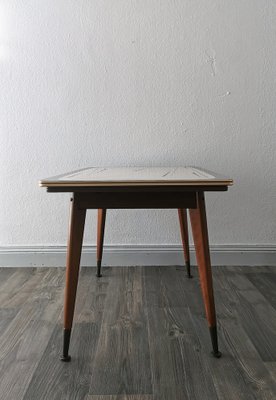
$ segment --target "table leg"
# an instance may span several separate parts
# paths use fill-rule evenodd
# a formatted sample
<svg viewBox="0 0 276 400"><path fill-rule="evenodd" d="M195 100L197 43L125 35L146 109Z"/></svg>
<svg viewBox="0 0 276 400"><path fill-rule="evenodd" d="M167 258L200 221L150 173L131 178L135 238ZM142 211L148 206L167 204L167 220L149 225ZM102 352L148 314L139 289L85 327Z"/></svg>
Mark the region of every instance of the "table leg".
<svg viewBox="0 0 276 400"><path fill-rule="evenodd" d="M62 361L70 361L71 357L68 355L71 331L74 313L76 294L79 274L79 270L82 246L84 227L85 223L86 209L78 209L78 204L72 198L71 208L71 212L69 232L66 265L66 283L65 290L64 313L64 332Z"/></svg>
<svg viewBox="0 0 276 400"><path fill-rule="evenodd" d="M105 227L106 213L106 209L98 209L97 231L97 277L101 277L102 276L101 272L101 268L103 249L104 233Z"/></svg>
<svg viewBox="0 0 276 400"><path fill-rule="evenodd" d="M187 273L188 278L192 278L191 272L190 269L190 261L189 244L188 227L187 214L187 210L185 209L178 209L178 213L180 226L181 236L184 254L184 258L186 267Z"/></svg>
<svg viewBox="0 0 276 400"><path fill-rule="evenodd" d="M212 279L212 275L210 258L208 236L206 213L204 196L204 192L197 192L197 209L190 209L190 216L194 240L195 246L201 286L206 313L208 323L212 342L213 354L216 358L222 356L218 349L217 328L216 321L216 317Z"/></svg>

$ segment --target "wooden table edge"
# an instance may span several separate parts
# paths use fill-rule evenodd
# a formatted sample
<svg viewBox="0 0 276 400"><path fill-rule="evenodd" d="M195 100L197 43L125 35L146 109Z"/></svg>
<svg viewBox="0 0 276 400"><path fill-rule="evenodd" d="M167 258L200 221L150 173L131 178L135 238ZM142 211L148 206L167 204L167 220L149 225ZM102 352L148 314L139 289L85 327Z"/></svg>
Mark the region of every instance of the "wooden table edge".
<svg viewBox="0 0 276 400"><path fill-rule="evenodd" d="M234 181L230 179L228 180L215 180L185 181L156 181L118 181L114 182L110 181L95 181L91 182L85 181L53 181L39 180L39 186L42 187L84 187L123 187L154 186L215 186L232 186Z"/></svg>

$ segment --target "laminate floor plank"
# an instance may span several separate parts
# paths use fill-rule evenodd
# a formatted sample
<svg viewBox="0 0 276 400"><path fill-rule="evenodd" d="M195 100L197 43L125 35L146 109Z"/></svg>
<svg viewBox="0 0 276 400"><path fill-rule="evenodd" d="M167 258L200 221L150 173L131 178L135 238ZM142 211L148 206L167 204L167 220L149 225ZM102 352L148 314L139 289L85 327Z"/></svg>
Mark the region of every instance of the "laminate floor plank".
<svg viewBox="0 0 276 400"><path fill-rule="evenodd" d="M150 348L154 399L173 399L177 400L186 399L202 400L206 399L217 399L217 397L213 383L209 373L202 362L202 354L200 345L191 320L188 308L181 307L167 308L151 308L147 309Z"/></svg>
<svg viewBox="0 0 276 400"><path fill-rule="evenodd" d="M2 287L2 285L6 284L6 282L16 271L17 273L17 269L16 268L8 267L0 267L0 291Z"/></svg>
<svg viewBox="0 0 276 400"><path fill-rule="evenodd" d="M249 337L239 322L240 321L228 320L223 320L221 323L221 334L224 340L227 345L227 349L231 352L236 364L241 372L244 380L246 383L254 388L254 392L257 399L274 400L276 392L276 382L271 377L266 364L262 360L258 352L251 341Z"/></svg>
<svg viewBox="0 0 276 400"><path fill-rule="evenodd" d="M149 268L145 269L144 276L144 284L145 288L144 293L144 302L147 307L161 307L188 306L188 300L186 291L183 289L182 285L179 281L179 279L177 279L177 284L173 287L170 282L171 280L166 281L165 277L172 275L176 278L175 269L173 266L174 271L167 271L165 267L160 268L155 266L155 273L152 273ZM177 274L177 278L183 274L181 272Z"/></svg>
<svg viewBox="0 0 276 400"><path fill-rule="evenodd" d="M91 322L98 323L101 319L101 315L103 311L106 297L109 285L110 277L106 274L100 279L96 279L96 268L92 268L81 268L80 273L77 294L75 310L74 317L74 323Z"/></svg>
<svg viewBox="0 0 276 400"><path fill-rule="evenodd" d="M204 312L204 307L201 295L198 275L195 272L193 280L186 277L186 272L185 267L173 267L175 266L165 267L145 267L143 272L144 294L144 302L146 307L192 307L193 311L201 313Z"/></svg>
<svg viewBox="0 0 276 400"><path fill-rule="evenodd" d="M61 323L56 324L55 328L31 381L28 390L23 400L36 399L84 399L88 392L89 388L93 362L101 325L101 312L98 312L101 307L97 307L97 301L95 305L95 291L101 291L108 286L106 284L106 279L100 282L95 278L95 269L82 268L80 271L79 282L77 295L75 317L71 336L70 351L72 358L71 362L67 364L60 361L59 357L62 347L62 339L63 329ZM51 381L51 385L47 384Z"/></svg>
<svg viewBox="0 0 276 400"><path fill-rule="evenodd" d="M70 350L70 354L74 354L70 363L64 363L60 361L59 357L62 347L62 332L63 330L61 325L56 326L34 374L24 397L24 400L38 399L45 400L84 399L88 393L94 354L99 334L99 325L94 323L76 323L72 332L72 336Z"/></svg>
<svg viewBox="0 0 276 400"><path fill-rule="evenodd" d="M276 400L276 299L275 295L276 267L213 267L213 276L218 325L219 347L223 354L222 358L216 359L211 356L211 342L202 299L197 267L192 267L193 279L186 279L185 266L155 267L103 267L103 277L97 280L95 268L81 268L77 295L75 315L70 345L71 363L63 363L58 359L62 348L62 326L65 268L0 268L0 400L179 400L206 400Z"/></svg>
<svg viewBox="0 0 276 400"><path fill-rule="evenodd" d="M40 284L38 283L21 307L20 311L17 313L4 332L1 337L0 346L0 399L7 400L22 399L29 386L33 374L42 356L44 350L47 344L61 310L60 288L57 286L53 291L51 281L47 286L47 280L43 279L51 274L45 269L41 274ZM56 279L57 271L50 272Z"/></svg>
<svg viewBox="0 0 276 400"><path fill-rule="evenodd" d="M238 301L238 316L241 324L260 355L261 359L264 361L276 361L276 311L263 295L249 279L247 275L243 274L234 274L225 277L231 288L236 294Z"/></svg>
<svg viewBox="0 0 276 400"><path fill-rule="evenodd" d="M145 395L141 394L143 395L89 395L84 399L87 400L153 400L153 395Z"/></svg>
<svg viewBox="0 0 276 400"><path fill-rule="evenodd" d="M274 266L217 266L213 267L215 273L221 273L223 274L228 273L232 274L233 273L249 274L254 273L252 274L261 273L276 273L276 265Z"/></svg>
<svg viewBox="0 0 276 400"><path fill-rule="evenodd" d="M271 305L276 309L276 273L264 273L254 274L250 273L252 274L246 274L247 277L250 281L257 289L266 299L269 303Z"/></svg>
<svg viewBox="0 0 276 400"><path fill-rule="evenodd" d="M220 400L228 399L229 400L253 400L257 399L252 388L245 381L241 370L239 369L235 359L229 350L222 334L220 323L218 326L218 330L219 348L222 353L222 357L219 359L214 358L211 354L210 336L207 327L206 319L196 315L192 315L192 319L197 336L200 342L202 351L204 355L202 358L203 363L209 372L216 390L217 395Z"/></svg>
<svg viewBox="0 0 276 400"><path fill-rule="evenodd" d="M123 395L134 394L151 394L152 392L147 329L145 313L142 296L142 277L141 268L126 267L128 268L115 268L116 277L111 278L102 319L101 329L92 372L89 394L99 395L102 394L106 395L119 394Z"/></svg>
<svg viewBox="0 0 276 400"><path fill-rule="evenodd" d="M218 320L227 319L236 319L238 315L238 311L239 301L235 291L233 291L224 275L226 274L219 274L215 273L213 276L214 287L215 297L215 302L217 318Z"/></svg>
<svg viewBox="0 0 276 400"><path fill-rule="evenodd" d="M15 317L18 312L19 312L20 308L18 307L16 308L1 308L0 311L0 339L1 341L1 337L9 325ZM1 355L0 353L0 357L1 359Z"/></svg>
<svg viewBox="0 0 276 400"><path fill-rule="evenodd" d="M29 281L33 279L36 274L36 269L32 268L13 268L13 273L5 280L1 286L0 295L0 303L1 307L8 307L9 304L12 305L12 300L19 295L21 290L24 285L28 284ZM18 305L23 303L17 302Z"/></svg>
<svg viewBox="0 0 276 400"><path fill-rule="evenodd" d="M272 378L273 382L276 382L276 362L266 362L264 363Z"/></svg>

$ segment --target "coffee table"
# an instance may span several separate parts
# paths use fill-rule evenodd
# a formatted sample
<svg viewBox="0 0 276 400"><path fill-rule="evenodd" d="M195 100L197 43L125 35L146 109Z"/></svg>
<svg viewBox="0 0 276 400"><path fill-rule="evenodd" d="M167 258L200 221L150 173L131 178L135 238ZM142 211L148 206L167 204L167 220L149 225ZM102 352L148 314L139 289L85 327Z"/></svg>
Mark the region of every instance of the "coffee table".
<svg viewBox="0 0 276 400"><path fill-rule="evenodd" d="M39 183L41 187L46 187L48 192L72 192L71 211L67 253L64 310L64 329L62 361L70 361L69 348L74 312L79 272L86 213L87 209L98 209L97 248L97 277L101 278L101 267L105 222L107 209L178 209L184 256L188 277L191 278L187 220L187 209L189 210L200 280L206 315L212 342L213 354L218 359L221 355L218 345L216 315L213 288L205 203L205 192L212 191L226 191L233 181L215 173L195 167L122 167L116 168L90 167L41 180Z"/></svg>

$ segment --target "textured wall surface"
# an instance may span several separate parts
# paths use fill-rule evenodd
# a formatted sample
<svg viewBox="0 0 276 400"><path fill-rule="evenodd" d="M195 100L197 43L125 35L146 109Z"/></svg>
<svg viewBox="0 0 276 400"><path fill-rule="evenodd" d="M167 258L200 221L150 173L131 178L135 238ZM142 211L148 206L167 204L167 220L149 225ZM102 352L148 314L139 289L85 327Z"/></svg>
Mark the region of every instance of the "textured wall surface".
<svg viewBox="0 0 276 400"><path fill-rule="evenodd" d="M87 166L151 166L196 165L221 172L234 178L235 186L226 193L207 194L207 202L211 244L274 244L276 234L276 137L275 133L276 119L275 79L276 63L276 6L273 0L91 0L1 0L0 5L0 182L0 246L66 244L69 194L49 194L38 186L38 179ZM110 211L107 218L106 243L157 243L180 243L176 211L134 211ZM96 237L95 212L91 211L87 221L85 243L94 243Z"/></svg>

